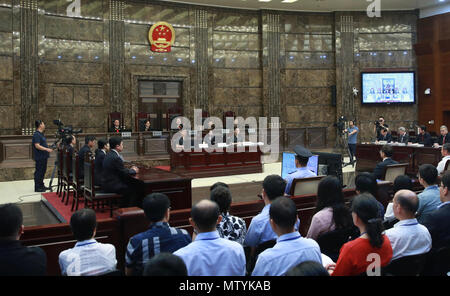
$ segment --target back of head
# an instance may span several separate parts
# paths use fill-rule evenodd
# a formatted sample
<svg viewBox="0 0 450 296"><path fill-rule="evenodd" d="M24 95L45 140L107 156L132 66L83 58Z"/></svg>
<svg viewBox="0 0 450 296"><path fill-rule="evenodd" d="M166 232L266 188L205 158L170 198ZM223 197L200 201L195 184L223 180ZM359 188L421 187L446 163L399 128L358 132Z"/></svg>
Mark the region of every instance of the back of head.
<svg viewBox="0 0 450 296"><path fill-rule="evenodd" d="M419 167L419 175L428 185L432 185L435 184L438 176L438 173L437 168L430 164L424 164Z"/></svg>
<svg viewBox="0 0 450 296"><path fill-rule="evenodd" d="M271 205L269 212L270 217L277 226L286 231L290 230L294 227L297 220L297 211L295 203L289 197L281 196L276 199Z"/></svg>
<svg viewBox="0 0 450 296"><path fill-rule="evenodd" d="M318 187L316 213L327 207L331 207L333 211L333 220L335 225L337 229L345 228L352 225L351 215L349 210L345 204L344 197L342 190L342 186L339 179L334 176L328 176L321 180Z"/></svg>
<svg viewBox="0 0 450 296"><path fill-rule="evenodd" d="M445 143L442 148L444 150L448 153L446 154L450 154L450 143Z"/></svg>
<svg viewBox="0 0 450 296"><path fill-rule="evenodd" d="M220 212L223 213L227 213L229 210L232 200L232 198L230 190L226 187L220 186L218 186L210 192L210 199L218 204Z"/></svg>
<svg viewBox="0 0 450 296"><path fill-rule="evenodd" d="M328 272L323 266L323 265L315 261L305 261L290 269L285 275L288 276L330 276Z"/></svg>
<svg viewBox="0 0 450 296"><path fill-rule="evenodd" d="M153 193L146 196L143 201L143 206L144 212L147 218L153 223L161 221L164 217L167 211L170 207L170 201L168 197L164 194L160 193Z"/></svg>
<svg viewBox="0 0 450 296"><path fill-rule="evenodd" d="M110 150L111 149L116 149L117 146L121 146L120 145L122 141L122 138L118 136L114 136L109 139Z"/></svg>
<svg viewBox="0 0 450 296"><path fill-rule="evenodd" d="M271 201L280 196L283 196L286 188L286 181L278 175L269 175L264 179L263 184L263 188L268 197Z"/></svg>
<svg viewBox="0 0 450 296"><path fill-rule="evenodd" d="M230 187L225 183L221 182L217 182L213 184L210 188L210 192L214 190L216 187L220 186L228 188Z"/></svg>
<svg viewBox="0 0 450 296"><path fill-rule="evenodd" d="M107 143L106 139L99 139L98 142L98 149L104 149L106 145L108 142Z"/></svg>
<svg viewBox="0 0 450 296"><path fill-rule="evenodd" d="M186 266L183 260L179 257L170 253L159 253L153 257L145 264L144 269L143 276L186 276L188 275Z"/></svg>
<svg viewBox="0 0 450 296"><path fill-rule="evenodd" d="M73 135L67 135L64 140L64 144L66 145L70 145L72 143L73 139Z"/></svg>
<svg viewBox="0 0 450 296"><path fill-rule="evenodd" d="M363 193L353 198L352 203L352 210L359 218L366 227L366 232L369 237L369 241L372 246L379 249L382 245L384 240L382 234L383 230L382 219L378 218L378 203L372 195L367 193Z"/></svg>
<svg viewBox="0 0 450 296"><path fill-rule="evenodd" d="M395 194L394 198L394 202L399 204L401 208L409 214L409 216L413 217L417 211L419 206L419 200L417 196L413 191L409 190L400 190Z"/></svg>
<svg viewBox="0 0 450 296"><path fill-rule="evenodd" d="M96 140L96 137L93 135L86 135L85 138L85 144L89 144L88 143Z"/></svg>
<svg viewBox="0 0 450 296"><path fill-rule="evenodd" d="M378 187L376 179L374 175L370 173L366 172L365 172L358 174L355 178L355 189L361 193L363 193L367 192L375 196L377 195Z"/></svg>
<svg viewBox="0 0 450 296"><path fill-rule="evenodd" d="M393 153L393 149L391 145L383 145L381 150L385 155L387 157L392 157Z"/></svg>
<svg viewBox="0 0 450 296"><path fill-rule="evenodd" d="M192 219L195 223L201 232L209 232L215 230L217 223L218 218L220 214L219 210L219 206L215 202L208 200L201 200L191 208L191 215Z"/></svg>
<svg viewBox="0 0 450 296"><path fill-rule="evenodd" d="M295 157L300 165L303 167L307 166L309 159L308 157L304 157L297 155Z"/></svg>
<svg viewBox="0 0 450 296"><path fill-rule="evenodd" d="M396 192L403 189L412 190L413 184L412 186L412 181L410 177L406 175L400 175L395 178L393 187L394 191L395 192Z"/></svg>
<svg viewBox="0 0 450 296"><path fill-rule="evenodd" d="M0 239L16 239L16 237L19 233L19 231L23 223L23 215L21 209L17 205L10 203L6 204L0 205Z"/></svg>
<svg viewBox="0 0 450 296"><path fill-rule="evenodd" d="M446 171L448 172L445 172L443 176L441 178L441 182L443 186L448 188L450 191L450 172Z"/></svg>
<svg viewBox="0 0 450 296"><path fill-rule="evenodd" d="M421 125L420 127L421 131L422 129L425 133L426 131L427 130L425 125Z"/></svg>
<svg viewBox="0 0 450 296"><path fill-rule="evenodd" d="M96 215L94 210L88 208L84 208L75 212L71 217L70 222L71 229L77 241L82 241L87 240L92 238L95 230L97 226Z"/></svg>

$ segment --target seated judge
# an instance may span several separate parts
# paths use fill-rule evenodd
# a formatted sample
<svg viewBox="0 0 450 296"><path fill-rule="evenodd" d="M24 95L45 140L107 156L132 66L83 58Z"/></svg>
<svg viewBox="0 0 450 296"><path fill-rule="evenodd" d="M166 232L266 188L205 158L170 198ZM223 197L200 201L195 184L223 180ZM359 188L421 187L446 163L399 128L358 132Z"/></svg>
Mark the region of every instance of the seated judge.
<svg viewBox="0 0 450 296"><path fill-rule="evenodd" d="M122 129L120 125L120 122L117 118L116 121L115 119L111 128L110 127L110 132L115 133L119 133L123 130Z"/></svg>
<svg viewBox="0 0 450 296"><path fill-rule="evenodd" d="M214 146L215 144L215 137L213 131L215 129L215 125L214 125L211 120L209 123L208 121L208 125L209 131L207 135L206 135L203 141L203 144L207 144L211 146Z"/></svg>
<svg viewBox="0 0 450 296"><path fill-rule="evenodd" d="M433 145L433 141L430 134L426 130L426 126L422 125L419 128L419 134L418 134L416 139L416 143L421 144L422 144L426 147L430 147Z"/></svg>
<svg viewBox="0 0 450 296"><path fill-rule="evenodd" d="M444 145L445 143L449 143L450 139L450 135L448 135L448 128L444 125L443 124L440 128L440 134L441 134L438 139L438 142L434 144L434 147L436 147Z"/></svg>
<svg viewBox="0 0 450 296"><path fill-rule="evenodd" d="M308 169L307 166L309 159L313 154L307 149L299 145L294 147L294 152L296 153L295 160L296 170L289 173L286 179L287 184L285 190L285 194L290 194L291 186L294 179L307 178L312 177L316 177L316 174Z"/></svg>
<svg viewBox="0 0 450 296"><path fill-rule="evenodd" d="M393 150L392 146L388 145L384 145L381 149L379 153L382 160L382 162L378 163L375 168L373 173L377 180L378 179L382 179L384 174L385 168L385 167L389 165L398 164L398 162L394 160L391 159L391 158L393 154Z"/></svg>
<svg viewBox="0 0 450 296"><path fill-rule="evenodd" d="M409 136L406 132L406 129L404 127L400 127L398 130L398 143L408 144L409 140Z"/></svg>
<svg viewBox="0 0 450 296"><path fill-rule="evenodd" d="M130 170L124 167L124 162L123 158L120 154L123 150L123 142L122 137L114 136L109 139L109 143L111 150L105 157L103 162L102 183L102 189L107 192L117 193L123 195L120 205L121 207L134 206L142 207L142 190L135 184L137 180L130 176L137 174L139 170L136 166L132 166Z"/></svg>
<svg viewBox="0 0 450 296"><path fill-rule="evenodd" d="M96 186L101 186L101 179L103 168L103 162L107 153L109 152L110 148L109 144L106 139L99 139L98 142L98 147L95 152L95 160L94 167L95 165L94 172L95 179L94 181Z"/></svg>
<svg viewBox="0 0 450 296"><path fill-rule="evenodd" d="M148 119L147 119L144 124L145 125L141 127L141 131L144 132L148 132L152 131L151 124L150 120Z"/></svg>
<svg viewBox="0 0 450 296"><path fill-rule="evenodd" d="M387 143L393 142L392 141L392 137L390 133L389 131L388 133L388 130L384 128L385 129L381 129L380 134L380 135L377 139L377 141L387 141Z"/></svg>

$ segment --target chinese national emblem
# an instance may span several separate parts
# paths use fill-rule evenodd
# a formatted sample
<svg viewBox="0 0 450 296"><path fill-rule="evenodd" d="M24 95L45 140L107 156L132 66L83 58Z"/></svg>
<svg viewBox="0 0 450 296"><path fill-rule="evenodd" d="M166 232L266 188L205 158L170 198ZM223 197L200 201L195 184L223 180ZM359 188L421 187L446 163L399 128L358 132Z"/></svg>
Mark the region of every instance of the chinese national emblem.
<svg viewBox="0 0 450 296"><path fill-rule="evenodd" d="M172 26L165 22L158 22L151 27L149 33L148 37L151 45L151 50L154 52L171 52L171 47L175 40L175 32Z"/></svg>

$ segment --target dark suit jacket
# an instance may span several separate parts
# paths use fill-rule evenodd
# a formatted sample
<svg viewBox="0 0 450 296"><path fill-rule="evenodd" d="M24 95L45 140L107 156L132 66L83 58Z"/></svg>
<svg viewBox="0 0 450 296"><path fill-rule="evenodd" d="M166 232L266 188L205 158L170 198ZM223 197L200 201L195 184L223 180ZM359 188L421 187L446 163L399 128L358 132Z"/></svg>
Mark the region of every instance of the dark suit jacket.
<svg viewBox="0 0 450 296"><path fill-rule="evenodd" d="M423 225L427 227L431 235L432 241L432 249L436 250L440 248L445 246L449 246L450 242L450 204L446 204L429 214L423 223Z"/></svg>
<svg viewBox="0 0 450 296"><path fill-rule="evenodd" d="M109 132L114 133L118 133L122 132L122 128L120 126L117 130L114 125L112 125L109 131Z"/></svg>
<svg viewBox="0 0 450 296"><path fill-rule="evenodd" d="M441 134L440 137L438 139L438 143L439 145L443 145L444 141L444 138ZM445 137L445 143L450 143L450 135L448 132L447 135Z"/></svg>
<svg viewBox="0 0 450 296"><path fill-rule="evenodd" d="M130 176L135 174L135 170L125 168L122 160L114 150L111 150L105 157L103 163L102 180L101 185L103 190L107 192L120 193L128 189L128 185L132 183L132 177Z"/></svg>
<svg viewBox="0 0 450 296"><path fill-rule="evenodd" d="M409 141L409 136L406 132L403 136L399 135L398 136L398 142L401 143L407 144Z"/></svg>
<svg viewBox="0 0 450 296"><path fill-rule="evenodd" d="M39 247L29 247L23 246L21 242L16 240L0 240L0 276L45 276L47 273L47 260L46 253Z"/></svg>
<svg viewBox="0 0 450 296"><path fill-rule="evenodd" d="M98 149L99 150L96 150L94 165L94 175L95 179L94 181L95 185L100 186L101 186L101 182L103 169L103 162L106 156L106 152L105 154L102 150Z"/></svg>
<svg viewBox="0 0 450 296"><path fill-rule="evenodd" d="M385 167L389 165L398 164L398 162L390 158L386 158L385 160L377 164L375 168L373 173L377 180L378 179L382 179L384 174Z"/></svg>
<svg viewBox="0 0 450 296"><path fill-rule="evenodd" d="M79 159L79 175L80 179L83 179L84 175L84 160L86 153L91 151L89 146L86 144L80 149L78 153Z"/></svg>
<svg viewBox="0 0 450 296"><path fill-rule="evenodd" d="M416 143L423 144L427 147L431 147L433 145L433 141L430 134L427 132L426 131L423 135L421 134L417 135L416 142Z"/></svg>
<svg viewBox="0 0 450 296"><path fill-rule="evenodd" d="M389 132L383 137L384 136L380 134L379 138L378 136L378 141L387 141L388 143L392 142L392 136Z"/></svg>

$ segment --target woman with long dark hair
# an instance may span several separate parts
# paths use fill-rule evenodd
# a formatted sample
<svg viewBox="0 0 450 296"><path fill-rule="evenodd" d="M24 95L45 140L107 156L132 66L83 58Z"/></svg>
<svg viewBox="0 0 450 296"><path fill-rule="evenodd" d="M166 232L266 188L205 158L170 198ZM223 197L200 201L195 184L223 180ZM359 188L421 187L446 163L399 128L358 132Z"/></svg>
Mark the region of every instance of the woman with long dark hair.
<svg viewBox="0 0 450 296"><path fill-rule="evenodd" d="M310 227L307 234L307 238L317 239L322 234L338 229L344 229L352 226L352 219L350 210L345 206L344 197L341 184L339 179L333 176L328 176L321 180L318 187L317 196L316 212L312 219Z"/></svg>
<svg viewBox="0 0 450 296"><path fill-rule="evenodd" d="M359 228L361 234L360 237L343 245L337 262L335 266L328 266L329 271L334 268L332 276L347 276L358 275L367 272L368 268L380 268L388 265L391 260L393 254L391 245L387 236L383 234L383 230L382 219L378 217L378 205L376 199L369 194L361 194L354 198L352 204L352 215L354 224Z"/></svg>

